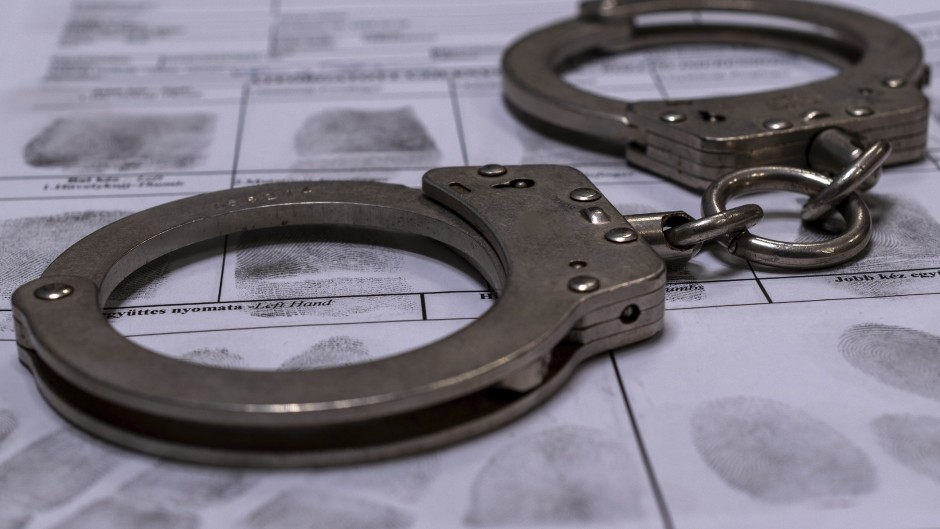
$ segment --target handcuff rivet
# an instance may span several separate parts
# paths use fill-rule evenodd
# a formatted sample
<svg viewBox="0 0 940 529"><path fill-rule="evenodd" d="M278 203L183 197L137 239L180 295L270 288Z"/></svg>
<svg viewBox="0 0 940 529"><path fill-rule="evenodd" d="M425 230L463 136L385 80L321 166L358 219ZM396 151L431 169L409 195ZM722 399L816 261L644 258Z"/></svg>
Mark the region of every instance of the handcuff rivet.
<svg viewBox="0 0 940 529"><path fill-rule="evenodd" d="M45 300L56 300L64 298L70 295L74 290L72 286L62 283L51 283L38 288L34 293L37 298Z"/></svg>
<svg viewBox="0 0 940 529"><path fill-rule="evenodd" d="M633 229L627 228L615 228L608 231L605 235L605 239L611 242L618 243L625 243L635 241L638 239L638 234Z"/></svg>
<svg viewBox="0 0 940 529"><path fill-rule="evenodd" d="M601 193L595 189L589 188L579 188L574 190L570 193L569 197L573 200L581 202L588 202L597 200L601 197Z"/></svg>
<svg viewBox="0 0 940 529"><path fill-rule="evenodd" d="M874 110L868 107L850 107L845 110L848 114L854 117L863 117L868 116L874 114Z"/></svg>
<svg viewBox="0 0 940 529"><path fill-rule="evenodd" d="M883 85L888 88L900 88L905 86L906 82L904 78L900 77L889 77L883 80Z"/></svg>
<svg viewBox="0 0 940 529"><path fill-rule="evenodd" d="M498 164L488 164L479 168L478 173L480 176L489 177L496 177L501 176L507 173L507 169L503 166Z"/></svg>
<svg viewBox="0 0 940 529"><path fill-rule="evenodd" d="M669 111L661 114L660 119L665 122L672 123L676 123L681 122L686 120L686 116L684 113L673 111Z"/></svg>
<svg viewBox="0 0 940 529"><path fill-rule="evenodd" d="M595 291L600 287L600 282L598 279L591 276L575 276L569 280L568 287L571 291L584 293Z"/></svg>
<svg viewBox="0 0 940 529"><path fill-rule="evenodd" d="M792 127L792 123L786 120L782 119L772 119L764 122L763 125L766 129L775 131L784 130L788 129Z"/></svg>

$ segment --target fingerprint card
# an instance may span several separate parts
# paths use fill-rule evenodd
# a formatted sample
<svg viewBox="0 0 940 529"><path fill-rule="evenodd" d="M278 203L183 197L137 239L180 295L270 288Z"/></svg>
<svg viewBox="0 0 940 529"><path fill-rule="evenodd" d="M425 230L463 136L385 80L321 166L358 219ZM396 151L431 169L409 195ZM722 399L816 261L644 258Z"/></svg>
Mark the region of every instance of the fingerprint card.
<svg viewBox="0 0 940 529"><path fill-rule="evenodd" d="M940 369L940 336L936 335L935 303L928 296L803 304L797 312L786 305L772 304L757 311L744 307L670 311L666 318L667 331L659 338L616 356L642 437L677 527L695 528L764 527L928 527L935 518L935 498L940 486L938 425L936 380Z"/></svg>

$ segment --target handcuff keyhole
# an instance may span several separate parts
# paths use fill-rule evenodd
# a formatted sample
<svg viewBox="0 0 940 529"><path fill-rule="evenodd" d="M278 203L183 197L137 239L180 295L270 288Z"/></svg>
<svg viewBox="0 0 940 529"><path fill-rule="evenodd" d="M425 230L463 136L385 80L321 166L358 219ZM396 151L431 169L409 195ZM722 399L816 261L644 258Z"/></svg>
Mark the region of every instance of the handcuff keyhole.
<svg viewBox="0 0 940 529"><path fill-rule="evenodd" d="M534 186L535 182L530 179L515 179L508 182L493 185L492 188L526 188Z"/></svg>
<svg viewBox="0 0 940 529"><path fill-rule="evenodd" d="M699 111L699 115L702 120L706 122L715 123L725 121L726 117L720 114L708 111Z"/></svg>

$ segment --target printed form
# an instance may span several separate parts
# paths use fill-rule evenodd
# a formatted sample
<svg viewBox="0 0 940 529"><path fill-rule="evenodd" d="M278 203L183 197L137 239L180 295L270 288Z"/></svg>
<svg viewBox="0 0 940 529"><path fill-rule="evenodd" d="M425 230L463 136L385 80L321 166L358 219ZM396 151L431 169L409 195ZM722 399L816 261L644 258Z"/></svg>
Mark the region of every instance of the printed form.
<svg viewBox="0 0 940 529"><path fill-rule="evenodd" d="M9 298L17 286L38 276L57 254L94 229L134 212L194 194L270 182L304 180L373 180L417 187L425 170L445 166L539 163L569 164L584 172L623 213L681 210L699 214L699 196L610 156L558 143L519 124L502 103L499 57L506 44L534 28L576 14L573 0L363 1L8 0L0 22L0 529L83 528L273 528L322 527L406 529L465 527L920 529L940 525L940 147L934 122L925 160L888 170L866 199L875 216L875 237L865 256L837 269L811 272L766 271L707 251L669 276L665 330L659 337L588 361L558 395L517 422L472 440L412 457L340 468L269 471L205 467L160 460L114 447L79 431L49 409L17 356ZM348 239L328 230L295 228L233 235L181 251L143 267L116 289L104 312L116 329L134 341L168 356L227 369L310 369L369 361L427 344L470 324L495 302L496 295L471 267L446 249L404 236ZM587 63L567 75L572 84L625 99L691 98L795 85L835 74L835 69L808 58L771 50L703 45L664 48ZM932 1L854 1L853 5L899 22L922 40L930 64L940 59L940 11ZM764 236L805 241L817 236L795 221L803 196L777 192L758 198L769 218L755 230Z"/></svg>

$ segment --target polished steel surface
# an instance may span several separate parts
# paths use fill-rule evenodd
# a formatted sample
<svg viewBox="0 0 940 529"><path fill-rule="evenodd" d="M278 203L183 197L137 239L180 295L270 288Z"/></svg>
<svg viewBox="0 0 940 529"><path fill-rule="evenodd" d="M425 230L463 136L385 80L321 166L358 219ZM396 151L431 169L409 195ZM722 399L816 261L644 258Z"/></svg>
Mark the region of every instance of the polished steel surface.
<svg viewBox="0 0 940 529"><path fill-rule="evenodd" d="M601 142L625 147L627 161L688 186L703 189L729 172L748 166L771 165L809 166L806 153L814 137L822 130L838 128L867 144L883 139L894 147L888 165L921 159L925 153L929 103L920 90L930 77L919 42L896 24L852 9L792 0L623 0L584 3L580 17L531 32L514 43L503 56L504 92L509 103L529 119ZM781 48L815 57L842 69L837 76L801 86L754 94L675 101L623 101L588 92L566 82L560 74L574 59L595 53L610 54L665 45L705 42ZM643 24L638 21L643 15L693 10L722 11L781 17L823 29L814 32L763 25L713 25L705 23L668 25Z"/></svg>
<svg viewBox="0 0 940 529"><path fill-rule="evenodd" d="M647 338L662 329L664 264L644 241L612 245L604 236L612 228L629 229L616 214L609 224L593 225L580 214L581 204L570 197L572 190L589 187L589 180L574 169L557 166L502 167L502 177L474 168L438 168L425 175L424 192L396 185L360 182L281 183L205 194L169 203L122 219L77 242L50 265L41 278L20 287L12 297L20 358L32 371L46 399L70 421L113 442L158 455L203 463L266 466L337 464L405 454L476 435L516 417L550 395L583 359L593 354ZM100 309L112 289L135 269L172 250L230 233L298 224L342 226L416 234L444 243L475 266L499 294L499 302L476 322L433 344L374 362L309 371L267 372L222 369L189 363L158 354L126 340L108 324ZM570 265L575 261L590 264L590 282L583 271ZM591 206L616 211L606 199L598 198ZM639 315L628 323L620 317L629 306Z"/></svg>
<svg viewBox="0 0 940 529"><path fill-rule="evenodd" d="M718 240L734 255L757 263L780 268L812 269L834 266L851 260L866 248L871 237L871 216L867 207L858 194L853 191L840 204L837 209L846 221L845 231L829 240L809 243L779 241L753 235L746 230L725 236ZM703 215L709 216L719 214L725 210L727 201L733 197L765 191L789 191L815 196L829 187L831 180L815 172L789 167L758 167L735 172L716 182L705 191L702 201Z"/></svg>

